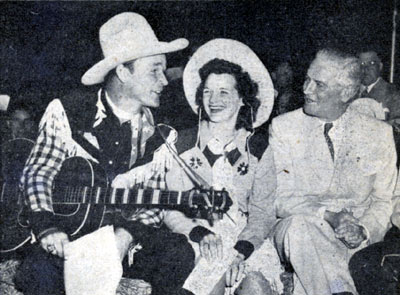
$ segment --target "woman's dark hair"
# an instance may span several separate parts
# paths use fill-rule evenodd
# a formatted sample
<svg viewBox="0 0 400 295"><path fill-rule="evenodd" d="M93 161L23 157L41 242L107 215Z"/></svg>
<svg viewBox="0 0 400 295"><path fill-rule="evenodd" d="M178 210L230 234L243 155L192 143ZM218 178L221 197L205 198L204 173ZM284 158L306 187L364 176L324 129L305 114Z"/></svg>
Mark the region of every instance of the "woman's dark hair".
<svg viewBox="0 0 400 295"><path fill-rule="evenodd" d="M201 82L196 91L196 103L202 111L202 119L210 120L207 114L204 110L203 99L203 93L205 82L210 74L230 74L236 79L236 88L240 97L243 99L244 106L240 108L235 128L237 129L244 128L250 131L252 130L252 122L255 120L258 108L260 103L256 97L258 93L258 85L250 77L248 73L243 71L242 67L238 65L225 60L215 58L204 65L199 71Z"/></svg>

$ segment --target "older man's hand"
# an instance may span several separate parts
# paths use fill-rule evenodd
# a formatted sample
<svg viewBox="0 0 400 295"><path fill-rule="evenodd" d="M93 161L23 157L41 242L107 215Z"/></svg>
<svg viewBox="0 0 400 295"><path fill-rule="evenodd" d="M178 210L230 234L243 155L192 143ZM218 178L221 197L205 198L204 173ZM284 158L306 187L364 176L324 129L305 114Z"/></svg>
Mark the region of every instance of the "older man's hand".
<svg viewBox="0 0 400 295"><path fill-rule="evenodd" d="M358 219L355 218L351 212L347 212L346 210L343 210L339 212L333 212L326 210L324 215L324 219L329 223L334 230L340 226L351 223L357 224L359 223Z"/></svg>
<svg viewBox="0 0 400 295"><path fill-rule="evenodd" d="M335 230L336 238L340 239L348 248L353 249L359 247L360 245L366 238L367 237L362 226L351 222L350 222L343 224L336 228Z"/></svg>

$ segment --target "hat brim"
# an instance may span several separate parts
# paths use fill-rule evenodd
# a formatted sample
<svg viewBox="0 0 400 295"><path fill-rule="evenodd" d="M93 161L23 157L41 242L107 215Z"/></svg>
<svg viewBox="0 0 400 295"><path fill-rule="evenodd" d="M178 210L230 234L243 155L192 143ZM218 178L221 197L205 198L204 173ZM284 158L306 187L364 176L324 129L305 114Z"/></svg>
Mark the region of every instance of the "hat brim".
<svg viewBox="0 0 400 295"><path fill-rule="evenodd" d="M117 67L117 66L126 62L141 58L155 55L168 53L181 50L187 47L189 43L188 39L182 38L169 42L159 42L152 44L146 44L146 46L137 49L123 56L109 56L97 63L93 66L82 76L81 80L82 84L87 85L93 85L98 84L103 82L106 75L113 69Z"/></svg>
<svg viewBox="0 0 400 295"><path fill-rule="evenodd" d="M253 123L253 127L258 127L268 120L271 113L274 101L274 89L272 81L268 71L262 62L254 52L246 45L236 40L219 38L211 40L203 45L195 52L186 66L183 75L183 82L186 99L195 113L198 111L198 106L196 103L196 91L201 82L199 71L207 62L216 58L225 60L241 66L243 70L249 74L252 80L258 84L258 91L257 98L260 103L257 113L256 119Z"/></svg>

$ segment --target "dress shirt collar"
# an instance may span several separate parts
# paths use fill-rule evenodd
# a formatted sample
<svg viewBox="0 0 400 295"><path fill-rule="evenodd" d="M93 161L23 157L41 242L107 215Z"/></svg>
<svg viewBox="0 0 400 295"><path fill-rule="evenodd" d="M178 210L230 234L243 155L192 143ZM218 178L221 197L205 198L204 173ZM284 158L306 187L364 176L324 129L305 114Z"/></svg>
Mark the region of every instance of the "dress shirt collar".
<svg viewBox="0 0 400 295"><path fill-rule="evenodd" d="M343 126L348 119L348 118L353 110L352 109L348 107L344 113L338 118L335 120L330 122L322 120L316 117L307 116L313 121L314 121L317 126L317 128L321 128L323 129L325 124L328 123L332 123L333 127L332 127L330 132L335 129L336 129L340 126Z"/></svg>
<svg viewBox="0 0 400 295"><path fill-rule="evenodd" d="M367 89L367 93L370 93L372 89L381 79L381 77L379 77L375 82L369 85L368 85L366 89Z"/></svg>
<svg viewBox="0 0 400 295"><path fill-rule="evenodd" d="M96 104L97 112L95 117L95 121L93 125L93 128L97 127L107 116L106 109L101 98L102 92L104 90L106 102L109 106L114 114L119 120L121 124L125 122L130 120L134 122L138 120L140 114L132 114L125 111L117 108L112 102L105 90L101 89L98 92L98 99ZM150 110L144 106L142 109L142 118L144 117L147 122L154 127L154 120Z"/></svg>
<svg viewBox="0 0 400 295"><path fill-rule="evenodd" d="M137 121L141 114L140 113L131 113L121 109L116 106L112 101L109 96L107 92L105 90L105 97L107 102L111 109L113 113L119 120L121 124L131 120L132 121Z"/></svg>

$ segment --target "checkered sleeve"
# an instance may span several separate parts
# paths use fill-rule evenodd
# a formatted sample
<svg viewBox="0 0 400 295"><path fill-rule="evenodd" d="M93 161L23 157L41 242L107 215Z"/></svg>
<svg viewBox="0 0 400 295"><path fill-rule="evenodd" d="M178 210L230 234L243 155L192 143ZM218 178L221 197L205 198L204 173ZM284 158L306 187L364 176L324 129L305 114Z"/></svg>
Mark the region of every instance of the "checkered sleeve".
<svg viewBox="0 0 400 295"><path fill-rule="evenodd" d="M60 100L54 100L49 105L39 125L39 135L32 151L26 163L22 176L21 183L26 194L29 207L34 212L53 212L51 196L51 190L53 181L55 176L61 168L62 162L66 158L67 152L65 141L62 136L68 136L70 132L68 121Z"/></svg>

